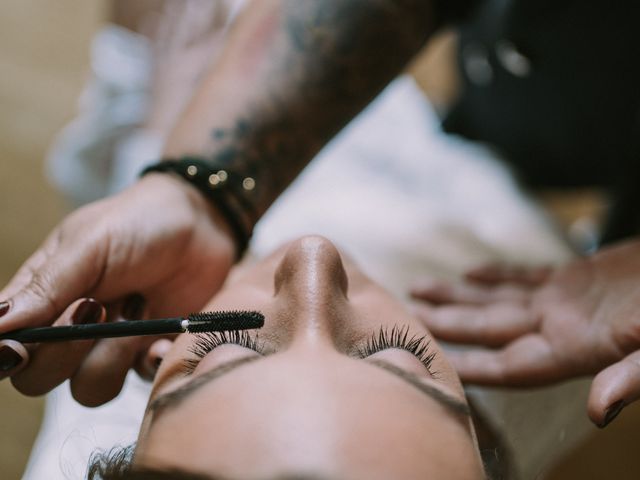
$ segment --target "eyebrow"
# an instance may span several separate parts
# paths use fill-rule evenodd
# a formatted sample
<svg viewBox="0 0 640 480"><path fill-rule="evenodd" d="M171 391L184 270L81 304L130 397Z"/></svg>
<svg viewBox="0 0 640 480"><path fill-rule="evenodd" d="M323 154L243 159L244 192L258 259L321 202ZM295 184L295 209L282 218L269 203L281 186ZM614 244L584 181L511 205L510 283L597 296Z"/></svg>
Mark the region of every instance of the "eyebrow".
<svg viewBox="0 0 640 480"><path fill-rule="evenodd" d="M453 414L467 417L471 415L471 411L467 403L452 395L446 393L434 386L423 381L420 376L414 374L406 371L386 361L379 359L375 359L368 362L395 375L419 390L426 395L448 409Z"/></svg>
<svg viewBox="0 0 640 480"><path fill-rule="evenodd" d="M204 373L194 378L185 384L178 388L165 394L159 395L156 399L151 402L147 408L147 412L151 413L155 416L160 414L160 412L168 408L172 408L176 407L199 389L218 378L244 365L263 358L262 356L252 355L227 362Z"/></svg>
<svg viewBox="0 0 640 480"><path fill-rule="evenodd" d="M152 414L154 419L168 408L175 408L197 391L214 380L242 366L264 358L263 356L256 356L252 355L224 363L191 380L177 389L159 396L148 405L147 412ZM420 376L410 373L384 360L376 359L367 362L398 377L444 407L454 415L467 417L471 415L469 406L463 401L433 386L422 381Z"/></svg>

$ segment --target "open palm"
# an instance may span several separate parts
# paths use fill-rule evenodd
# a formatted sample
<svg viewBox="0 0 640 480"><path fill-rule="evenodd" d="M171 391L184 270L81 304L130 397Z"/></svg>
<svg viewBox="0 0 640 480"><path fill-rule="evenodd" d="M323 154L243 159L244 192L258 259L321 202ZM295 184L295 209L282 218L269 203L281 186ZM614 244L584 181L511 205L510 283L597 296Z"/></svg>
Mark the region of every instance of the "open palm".
<svg viewBox="0 0 640 480"><path fill-rule="evenodd" d="M612 412L618 413L621 405L628 404L640 396L640 241L603 250L590 257L577 260L557 270L523 270L492 267L469 272L465 284L451 285L435 282L424 282L413 290L413 296L421 301L417 307L418 314L436 337L449 342L473 345L471 349L452 352L450 357L464 382L488 385L513 386L530 386L543 385L578 376L596 374L589 397L589 415L595 423L602 425L611 420Z"/></svg>

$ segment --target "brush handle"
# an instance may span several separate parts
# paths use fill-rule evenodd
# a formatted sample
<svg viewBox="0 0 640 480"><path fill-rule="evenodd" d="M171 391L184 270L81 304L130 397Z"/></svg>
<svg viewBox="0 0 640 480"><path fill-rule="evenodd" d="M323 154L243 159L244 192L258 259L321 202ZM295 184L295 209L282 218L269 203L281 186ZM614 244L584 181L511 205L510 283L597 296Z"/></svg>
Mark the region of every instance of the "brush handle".
<svg viewBox="0 0 640 480"><path fill-rule="evenodd" d="M170 319L125 321L111 323L85 324L67 326L28 328L15 330L0 336L0 340L10 339L24 343L45 342L53 342L75 340L150 335L158 335L184 332L183 322L186 320L182 318L168 318Z"/></svg>
<svg viewBox="0 0 640 480"><path fill-rule="evenodd" d="M264 324L264 315L256 311L221 311L219 312L206 312L190 314L187 318L173 318L150 320L122 321L110 323L86 324L66 326L27 328L16 330L0 335L0 340L10 339L25 343L55 342L77 340L152 335L158 335L187 332L196 333L243 330L261 328Z"/></svg>

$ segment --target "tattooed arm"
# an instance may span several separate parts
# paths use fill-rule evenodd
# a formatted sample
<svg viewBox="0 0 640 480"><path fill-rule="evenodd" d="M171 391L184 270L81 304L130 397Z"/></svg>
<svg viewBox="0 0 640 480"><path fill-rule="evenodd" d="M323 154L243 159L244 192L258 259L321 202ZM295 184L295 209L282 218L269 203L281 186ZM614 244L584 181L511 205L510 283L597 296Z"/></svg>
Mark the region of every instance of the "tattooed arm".
<svg viewBox="0 0 640 480"><path fill-rule="evenodd" d="M262 214L308 162L339 130L361 110L398 74L425 42L435 25L431 2L427 0L259 0L253 2L230 35L229 43L219 64L208 76L168 142L165 153L169 156L197 155L221 162L256 179L256 199L258 216Z"/></svg>
<svg viewBox="0 0 640 480"><path fill-rule="evenodd" d="M167 156L196 155L254 177L254 216L248 220L253 224L313 156L337 132L393 78L422 45L434 27L429 0L256 0L233 32L221 61L208 77L167 144ZM0 293L0 333L18 328L58 324L84 323L117 319L182 315L200 309L223 283L234 260L234 245L226 218L187 182L169 175L151 174L123 193L82 208L64 220ZM133 338L39 345L26 348L15 341L0 340L0 378L10 376L15 387L28 395L42 394L69 378L73 397L85 405L99 405L118 394L129 367L161 353L163 344L152 344L154 338Z"/></svg>

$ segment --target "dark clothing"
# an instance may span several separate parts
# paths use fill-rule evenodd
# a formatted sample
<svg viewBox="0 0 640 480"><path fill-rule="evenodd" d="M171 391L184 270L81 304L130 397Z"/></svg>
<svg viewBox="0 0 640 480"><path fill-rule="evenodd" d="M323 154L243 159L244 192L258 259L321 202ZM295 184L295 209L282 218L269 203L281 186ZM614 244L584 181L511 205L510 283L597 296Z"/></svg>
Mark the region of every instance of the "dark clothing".
<svg viewBox="0 0 640 480"><path fill-rule="evenodd" d="M458 57L464 83L463 95L444 121L445 130L493 145L501 152L525 184L534 187L604 187L611 192L616 206L611 213L605 240L614 240L640 231L640 210L636 206L640 197L640 140L640 31L640 3L624 0L605 2L590 0L488 0L472 19L460 27L461 39Z"/></svg>
<svg viewBox="0 0 640 480"><path fill-rule="evenodd" d="M484 0L434 0L434 16L437 20L439 24L444 24L457 23L470 17Z"/></svg>

